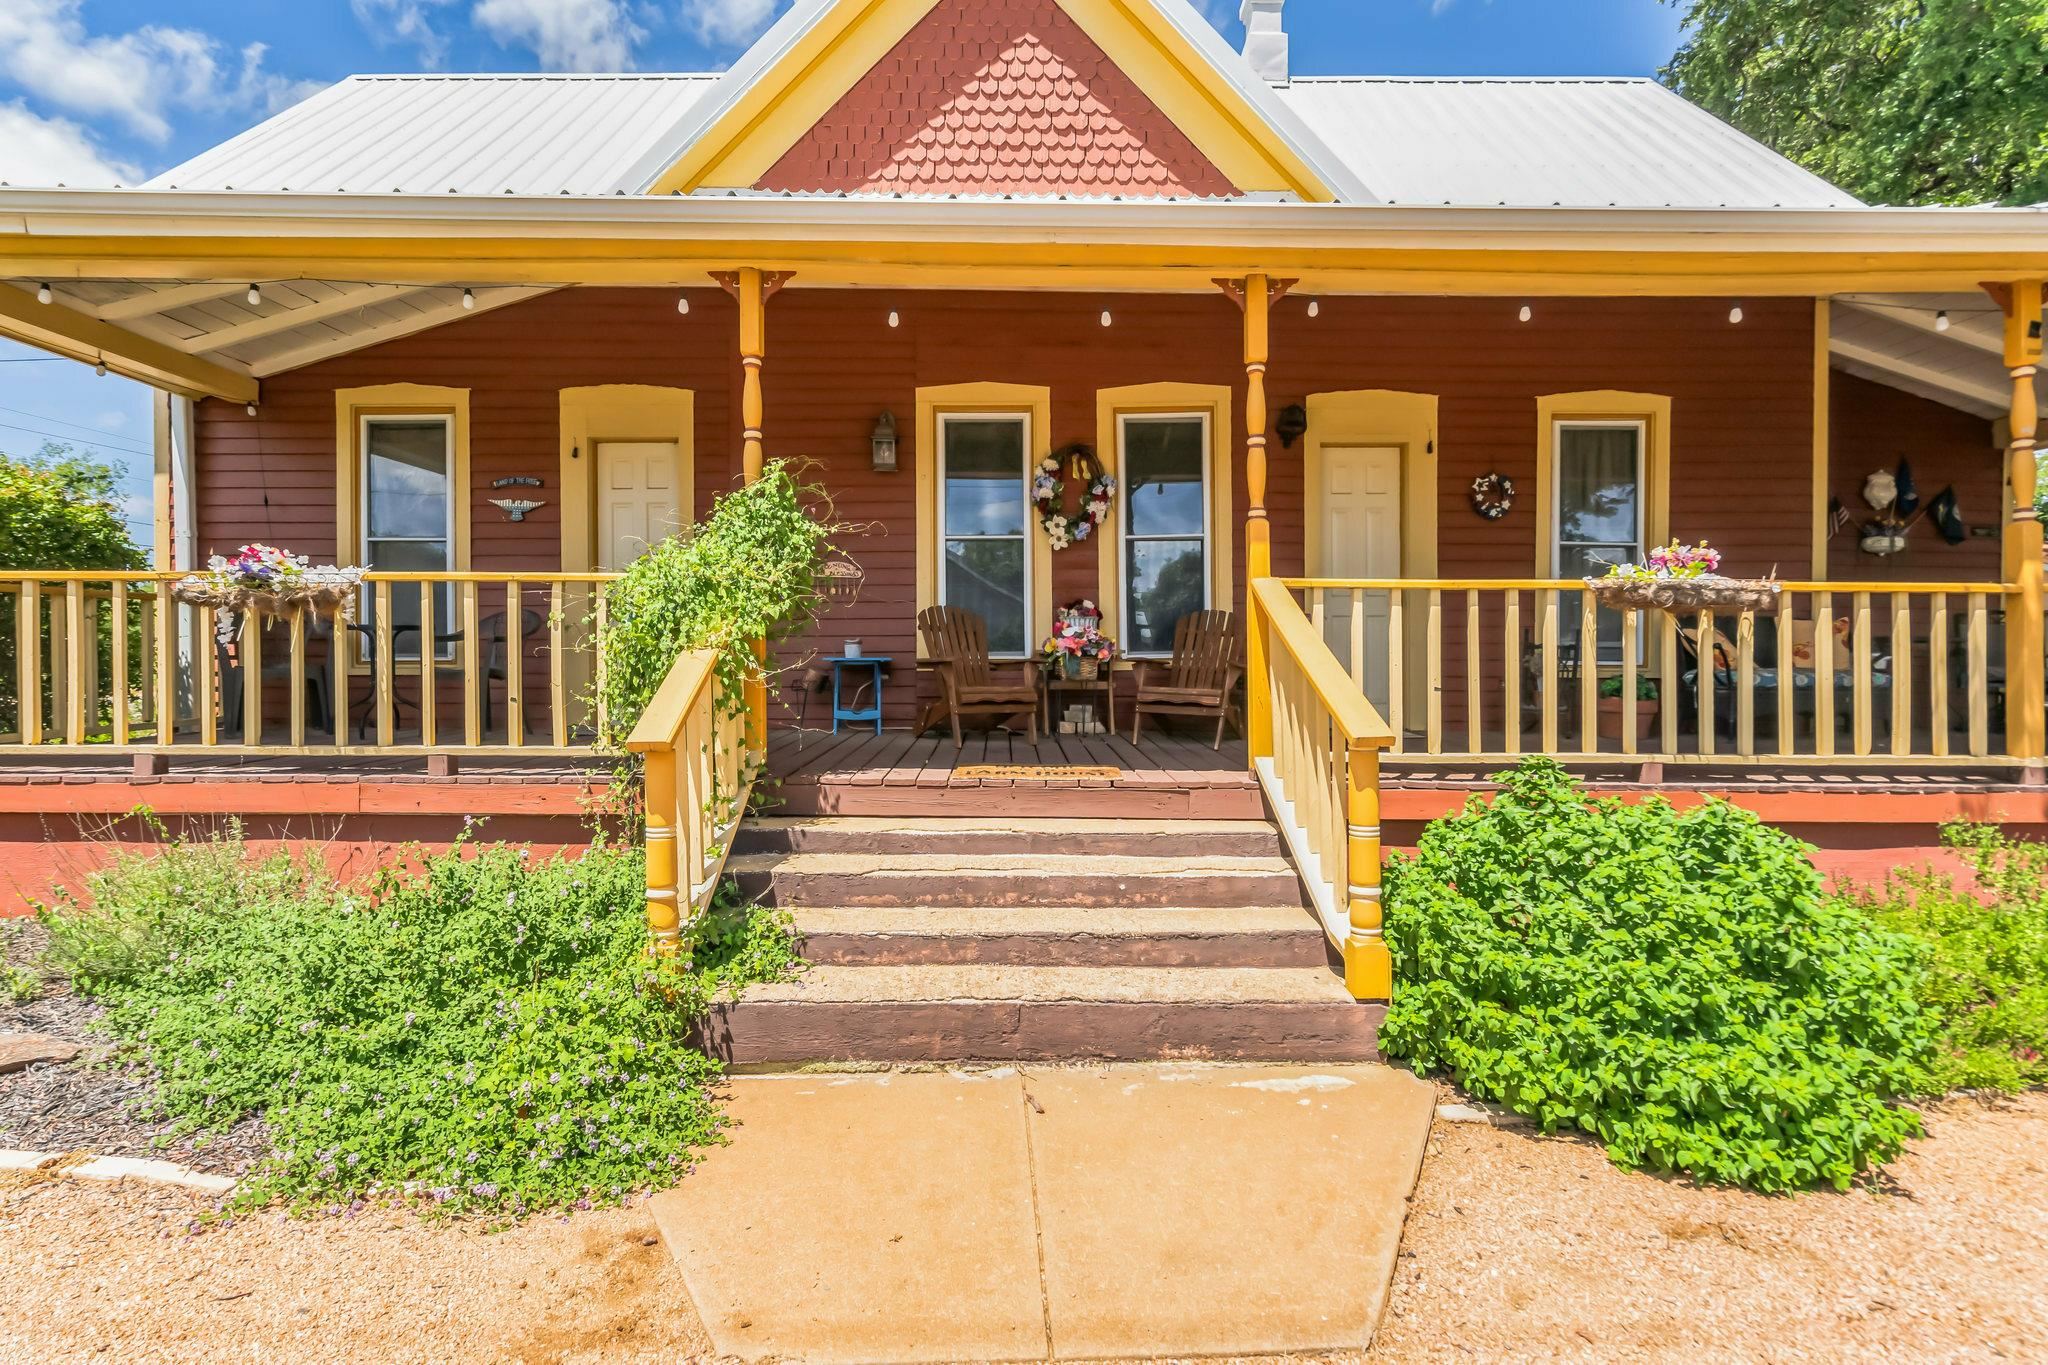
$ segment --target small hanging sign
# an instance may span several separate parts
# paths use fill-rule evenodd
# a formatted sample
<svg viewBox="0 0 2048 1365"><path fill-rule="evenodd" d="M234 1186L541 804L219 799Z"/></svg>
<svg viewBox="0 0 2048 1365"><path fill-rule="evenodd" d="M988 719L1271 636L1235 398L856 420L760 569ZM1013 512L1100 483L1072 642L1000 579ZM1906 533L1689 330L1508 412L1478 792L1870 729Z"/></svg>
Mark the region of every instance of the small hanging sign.
<svg viewBox="0 0 2048 1365"><path fill-rule="evenodd" d="M545 486L545 481L540 476L510 476L494 479L490 486L494 489L517 487L541 488Z"/></svg>

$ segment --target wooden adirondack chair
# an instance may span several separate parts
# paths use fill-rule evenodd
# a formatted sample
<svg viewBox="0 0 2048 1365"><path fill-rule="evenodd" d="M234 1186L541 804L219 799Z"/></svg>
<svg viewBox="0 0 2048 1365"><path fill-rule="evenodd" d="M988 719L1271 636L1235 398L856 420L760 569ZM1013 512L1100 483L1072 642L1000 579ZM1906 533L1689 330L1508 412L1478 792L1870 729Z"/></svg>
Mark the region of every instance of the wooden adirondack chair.
<svg viewBox="0 0 2048 1365"><path fill-rule="evenodd" d="M926 643L927 660L939 675L944 696L941 705L946 716L928 715L919 732L949 717L957 750L963 743L960 721L963 715L1005 718L1021 713L1028 715L1029 740L1036 746L1039 697L1036 662L1023 661L1021 681L1009 682L997 678L989 656L986 622L980 616L957 607L931 607L918 614L918 625Z"/></svg>
<svg viewBox="0 0 2048 1365"><path fill-rule="evenodd" d="M1245 726L1234 701L1235 690L1245 670L1245 659L1228 611L1206 611L1185 615L1176 626L1171 662L1163 665L1153 661L1140 661L1135 668L1136 699L1132 743L1138 743L1145 715L1216 718L1216 732L1212 747L1219 750L1226 721L1234 722L1242 735Z"/></svg>

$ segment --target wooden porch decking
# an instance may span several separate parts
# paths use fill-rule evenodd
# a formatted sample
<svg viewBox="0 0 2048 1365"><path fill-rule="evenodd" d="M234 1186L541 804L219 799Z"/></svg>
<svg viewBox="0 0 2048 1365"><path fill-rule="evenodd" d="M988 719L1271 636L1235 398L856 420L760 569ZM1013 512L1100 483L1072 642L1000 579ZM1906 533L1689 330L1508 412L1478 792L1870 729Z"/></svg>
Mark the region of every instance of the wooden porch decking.
<svg viewBox="0 0 2048 1365"><path fill-rule="evenodd" d="M1227 738L1219 751L1193 737L1154 729L1136 746L1120 736L1042 735L1035 747L1023 735L1001 730L969 734L958 751L949 735L914 736L910 731L771 731L766 799L778 814L928 817L996 815L1081 818L1254 819L1263 817L1262 796L1248 768L1244 740ZM1041 778L962 775L962 770L986 765L1115 769L1116 777L1060 774Z"/></svg>

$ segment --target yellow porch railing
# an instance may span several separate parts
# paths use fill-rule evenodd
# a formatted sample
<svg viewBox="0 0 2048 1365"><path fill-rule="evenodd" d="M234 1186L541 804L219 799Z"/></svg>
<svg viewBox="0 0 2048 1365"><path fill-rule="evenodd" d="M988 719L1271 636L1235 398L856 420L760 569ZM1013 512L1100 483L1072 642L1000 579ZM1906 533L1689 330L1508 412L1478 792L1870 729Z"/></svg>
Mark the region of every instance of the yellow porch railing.
<svg viewBox="0 0 2048 1365"><path fill-rule="evenodd" d="M1382 702L1395 756L1484 761L1537 753L1573 760L1630 758L1671 763L2003 765L2030 761L2009 753L1994 714L2004 708L2006 631L1998 618L2018 599L2000 583L1786 582L1774 612L1707 612L1677 618L1665 612L1601 610L1579 580L1290 580L1282 582L1315 639L1333 652L1352 689Z"/></svg>
<svg viewBox="0 0 2048 1365"><path fill-rule="evenodd" d="M727 697L715 671L716 655L708 650L680 654L633 729L626 746L644 760L646 824L646 914L659 951L688 953L683 931L711 902L765 753L755 741L748 699Z"/></svg>
<svg viewBox="0 0 2048 1365"><path fill-rule="evenodd" d="M279 618L245 613L228 640L217 637L215 610L176 602L169 590L181 573L0 570L0 640L11 645L12 658L0 671L0 746L92 745L97 751L356 755L495 750L564 755L586 753L592 721L584 700L597 667L590 614L603 608L597 589L616 575L545 573L370 573L350 623L301 609Z"/></svg>
<svg viewBox="0 0 2048 1365"><path fill-rule="evenodd" d="M1286 587L1278 579L1262 578L1251 583L1251 627L1264 647L1252 684L1269 698L1269 723L1254 727L1250 740L1252 763L1331 943L1343 954L1347 987L1360 1000L1385 1000L1391 997L1391 961L1381 933L1381 834L1379 806L1380 753L1394 742L1393 730L1353 682Z"/></svg>

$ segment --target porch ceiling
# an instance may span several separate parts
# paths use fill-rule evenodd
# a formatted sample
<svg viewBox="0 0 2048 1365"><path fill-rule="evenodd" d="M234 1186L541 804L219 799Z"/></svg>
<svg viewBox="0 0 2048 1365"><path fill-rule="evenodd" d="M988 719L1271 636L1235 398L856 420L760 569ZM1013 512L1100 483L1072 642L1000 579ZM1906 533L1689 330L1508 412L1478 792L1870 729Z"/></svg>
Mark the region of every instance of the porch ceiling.
<svg viewBox="0 0 2048 1365"><path fill-rule="evenodd" d="M17 277L0 281L0 333L177 392L255 402L260 379L548 292L543 286L471 286L470 306L465 308L463 283L424 285L312 279L179 282L106 279L39 280ZM38 303L39 290L48 287L50 302ZM252 285L258 289L258 302L248 301Z"/></svg>
<svg viewBox="0 0 2048 1365"><path fill-rule="evenodd" d="M1934 294L1857 294L1836 296L1831 313L1830 351L1837 369L1994 420L2007 415L2012 385L2002 355L2002 320L1997 305L1983 292ZM2048 375L2037 376L2037 389L2048 397ZM1943 310L1948 314L1945 331L1938 324Z"/></svg>

